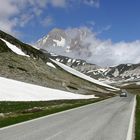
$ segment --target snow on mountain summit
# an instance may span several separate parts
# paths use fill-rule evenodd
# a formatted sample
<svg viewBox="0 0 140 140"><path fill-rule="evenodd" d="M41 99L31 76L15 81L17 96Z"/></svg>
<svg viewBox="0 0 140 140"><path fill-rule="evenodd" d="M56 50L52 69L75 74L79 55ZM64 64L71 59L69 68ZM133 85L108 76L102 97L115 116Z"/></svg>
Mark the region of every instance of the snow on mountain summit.
<svg viewBox="0 0 140 140"><path fill-rule="evenodd" d="M66 37L66 34L63 30L59 29L54 29L46 36L45 36L41 39L39 39L35 45L40 48L45 50L50 48L53 47L58 47L56 46L60 47L64 47L66 44L66 39L67 41Z"/></svg>
<svg viewBox="0 0 140 140"><path fill-rule="evenodd" d="M66 40L65 39L61 37L61 38L62 39L58 40L53 39L53 40L56 44L55 45L60 47L64 47L66 43Z"/></svg>

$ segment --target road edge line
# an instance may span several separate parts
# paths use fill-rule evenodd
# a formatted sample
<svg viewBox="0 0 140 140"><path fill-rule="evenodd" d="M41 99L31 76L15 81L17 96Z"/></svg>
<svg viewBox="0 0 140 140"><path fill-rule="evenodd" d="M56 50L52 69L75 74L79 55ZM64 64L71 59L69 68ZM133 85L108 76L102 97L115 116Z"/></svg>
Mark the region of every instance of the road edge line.
<svg viewBox="0 0 140 140"><path fill-rule="evenodd" d="M135 116L136 102L136 96L135 94L134 101L132 111L130 119L129 126L127 134L126 140L133 140L133 132L134 124Z"/></svg>

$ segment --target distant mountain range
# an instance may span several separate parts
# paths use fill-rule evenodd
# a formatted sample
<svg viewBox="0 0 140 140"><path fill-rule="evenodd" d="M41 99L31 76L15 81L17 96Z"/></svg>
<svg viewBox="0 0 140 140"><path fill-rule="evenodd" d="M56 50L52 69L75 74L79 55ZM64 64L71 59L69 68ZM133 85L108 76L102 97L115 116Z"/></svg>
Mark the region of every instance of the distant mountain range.
<svg viewBox="0 0 140 140"><path fill-rule="evenodd" d="M59 29L53 29L49 34L38 41L37 42L35 45L36 46L42 50L45 53L51 52L50 55L50 57L73 68L89 76L104 82L109 83L129 81L140 80L140 64L121 64L117 66L108 67L106 68L99 66L95 64L91 64L86 62L86 61L80 59L76 59L71 57L67 57L67 55L74 56L71 54L75 54L77 49L82 49L81 45L83 45L82 41L86 35L87 34L89 34L83 30L77 30L74 36L72 38L66 31ZM88 44L84 44L86 45L82 48L84 49L85 49L85 54L83 55L90 55L88 51ZM63 55L58 55L60 54L65 54Z"/></svg>
<svg viewBox="0 0 140 140"><path fill-rule="evenodd" d="M79 59L75 59L63 56L58 56L51 54L51 56L50 57L54 59L71 67L87 75L100 81L107 82L105 83L119 82L117 81L122 82L129 81L140 80L140 64L121 64L117 66L115 66L104 68L99 66L95 64L91 64L86 62L86 61Z"/></svg>

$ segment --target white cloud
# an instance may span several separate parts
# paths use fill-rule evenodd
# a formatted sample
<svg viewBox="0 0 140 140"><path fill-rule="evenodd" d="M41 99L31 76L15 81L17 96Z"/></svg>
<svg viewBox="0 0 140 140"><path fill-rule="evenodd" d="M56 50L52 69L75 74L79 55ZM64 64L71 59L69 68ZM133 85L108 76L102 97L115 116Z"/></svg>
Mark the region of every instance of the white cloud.
<svg viewBox="0 0 140 140"><path fill-rule="evenodd" d="M2 21L0 17L0 30L1 29L6 32L10 33L14 35L15 33L15 31L14 33L12 29L17 25L17 24L16 20L12 20L4 19L2 19Z"/></svg>
<svg viewBox="0 0 140 140"><path fill-rule="evenodd" d="M100 65L108 66L112 65L116 65L124 63L139 63L140 61L140 41L128 42L123 42L113 43L109 40L105 41L101 41L100 39L100 42L96 48L92 50L92 57L88 59L90 60L88 61L93 61L94 63L98 63Z"/></svg>
<svg viewBox="0 0 140 140"><path fill-rule="evenodd" d="M41 23L44 27L47 27L53 25L54 21L54 19L50 16L48 16L44 19L43 20Z"/></svg>
<svg viewBox="0 0 140 140"><path fill-rule="evenodd" d="M66 7L67 3L68 0L49 0L50 3L55 7Z"/></svg>
<svg viewBox="0 0 140 140"><path fill-rule="evenodd" d="M102 34L102 33L107 31L111 29L112 25L108 25L100 29L97 33L98 34Z"/></svg>
<svg viewBox="0 0 140 140"><path fill-rule="evenodd" d="M96 22L92 20L90 21L89 21L86 23L90 26L95 26L96 24Z"/></svg>
<svg viewBox="0 0 140 140"><path fill-rule="evenodd" d="M41 1L35 0L5 0L1 2L0 7L0 29L7 32L11 34L13 34L18 31L15 29L18 27L23 27L32 20L33 20L35 16L38 16L43 12L44 8L47 8L47 5L50 4L55 7L64 7L66 3L66 0L39 0ZM46 19L46 21L43 21L50 25L52 21L52 20L50 17L49 19Z"/></svg>
<svg viewBox="0 0 140 140"><path fill-rule="evenodd" d="M100 4L100 1L98 0L80 0L84 2L84 4L86 4L90 6L93 6L99 8Z"/></svg>
<svg viewBox="0 0 140 140"><path fill-rule="evenodd" d="M34 15L32 14L24 14L20 16L19 21L20 26L23 27L30 21L34 18Z"/></svg>
<svg viewBox="0 0 140 140"><path fill-rule="evenodd" d="M4 17L4 18L8 16L10 16L19 12L18 8L16 7L12 1L8 0L5 0L1 2L0 9L0 17Z"/></svg>
<svg viewBox="0 0 140 140"><path fill-rule="evenodd" d="M12 29L15 25L16 26L17 23L15 19L10 19L10 17L17 14L18 12L19 14L19 9L16 7L12 1L13 0L4 0L6 1L2 1L0 5L0 29L4 30L4 31L12 33Z"/></svg>

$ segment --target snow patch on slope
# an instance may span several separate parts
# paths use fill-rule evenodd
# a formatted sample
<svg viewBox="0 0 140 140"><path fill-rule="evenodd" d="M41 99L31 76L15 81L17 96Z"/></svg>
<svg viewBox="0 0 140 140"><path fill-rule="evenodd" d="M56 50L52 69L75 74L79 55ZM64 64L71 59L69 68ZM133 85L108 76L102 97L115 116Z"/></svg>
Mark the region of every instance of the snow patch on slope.
<svg viewBox="0 0 140 140"><path fill-rule="evenodd" d="M54 68L56 68L52 63L48 62L46 64L51 67Z"/></svg>
<svg viewBox="0 0 140 140"><path fill-rule="evenodd" d="M19 55L30 57L31 56L27 55L17 47L14 45L5 40L1 38L0 39L4 42L5 42L8 47L15 53Z"/></svg>
<svg viewBox="0 0 140 140"><path fill-rule="evenodd" d="M0 77L0 101L46 101L53 100L70 99L83 99L98 98L93 95L84 95L76 94L59 90L43 87L31 84L29 84L13 80Z"/></svg>
<svg viewBox="0 0 140 140"><path fill-rule="evenodd" d="M136 82L136 85L140 85L140 82Z"/></svg>
<svg viewBox="0 0 140 140"><path fill-rule="evenodd" d="M115 72L113 73L114 77L115 77L119 76L119 72L118 69L115 69Z"/></svg>

